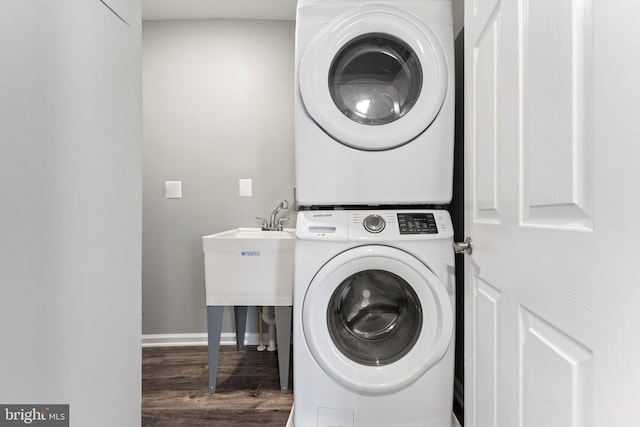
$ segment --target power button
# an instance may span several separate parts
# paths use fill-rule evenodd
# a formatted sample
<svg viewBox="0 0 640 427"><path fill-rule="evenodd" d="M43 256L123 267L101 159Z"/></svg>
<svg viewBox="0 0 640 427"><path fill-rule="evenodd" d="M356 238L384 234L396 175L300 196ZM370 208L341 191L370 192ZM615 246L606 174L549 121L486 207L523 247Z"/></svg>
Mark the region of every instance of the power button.
<svg viewBox="0 0 640 427"><path fill-rule="evenodd" d="M366 217L363 222L363 225L366 230L372 233L379 233L385 228L386 224L384 220L381 216L373 214Z"/></svg>

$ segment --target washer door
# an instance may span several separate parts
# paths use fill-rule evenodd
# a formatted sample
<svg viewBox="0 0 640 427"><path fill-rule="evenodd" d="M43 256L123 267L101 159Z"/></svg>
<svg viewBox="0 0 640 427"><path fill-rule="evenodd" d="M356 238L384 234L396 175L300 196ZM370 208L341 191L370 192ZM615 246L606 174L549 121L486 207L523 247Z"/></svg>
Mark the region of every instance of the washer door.
<svg viewBox="0 0 640 427"><path fill-rule="evenodd" d="M366 5L354 9L338 17L325 27L306 48L299 67L299 87L303 103L308 113L319 126L334 139L353 148L370 151L389 149L400 146L414 139L429 127L441 109L447 89L447 67L443 50L437 38L425 24L412 15L391 7L380 5Z"/></svg>
<svg viewBox="0 0 640 427"><path fill-rule="evenodd" d="M449 345L453 331L453 312L449 295L440 280L420 261L404 251L386 246L368 245L348 250L331 259L315 276L306 293L302 309L303 330L306 342L314 358L326 374L342 385L358 393L373 395L390 393L406 387L419 378L443 357Z"/></svg>

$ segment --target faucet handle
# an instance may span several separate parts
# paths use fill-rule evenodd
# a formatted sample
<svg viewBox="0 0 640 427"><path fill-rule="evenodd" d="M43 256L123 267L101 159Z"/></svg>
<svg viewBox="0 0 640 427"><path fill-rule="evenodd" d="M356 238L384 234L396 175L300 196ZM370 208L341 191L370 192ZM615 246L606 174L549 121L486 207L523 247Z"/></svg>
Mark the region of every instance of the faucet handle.
<svg viewBox="0 0 640 427"><path fill-rule="evenodd" d="M255 221L260 224L262 228L268 227L267 226L267 220L265 218L259 217L255 217Z"/></svg>
<svg viewBox="0 0 640 427"><path fill-rule="evenodd" d="M278 230L282 230L283 228L282 224L285 220L286 221L290 220L290 217L283 217L278 219L278 224L277 226Z"/></svg>

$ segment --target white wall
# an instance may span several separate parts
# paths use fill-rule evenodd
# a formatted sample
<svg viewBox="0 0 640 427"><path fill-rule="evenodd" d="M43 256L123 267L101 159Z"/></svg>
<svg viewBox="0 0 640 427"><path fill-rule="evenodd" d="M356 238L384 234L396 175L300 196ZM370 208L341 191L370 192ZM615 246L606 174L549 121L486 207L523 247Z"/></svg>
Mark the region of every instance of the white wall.
<svg viewBox="0 0 640 427"><path fill-rule="evenodd" d="M241 226L255 226L255 216L268 216L282 198L293 202L294 169L293 152L293 88L294 23L288 21L232 20L192 20L188 21L144 21L143 27L144 183L143 256L143 334L206 333L206 313L203 258L201 236ZM183 199L164 199L164 181L182 180ZM238 197L239 178L253 178L253 198ZM230 311L225 317L223 331L232 331ZM257 327L257 322L251 322L247 328Z"/></svg>
<svg viewBox="0 0 640 427"><path fill-rule="evenodd" d="M5 0L0 7L0 131L0 370L0 403L31 404L70 403L71 426L135 426L140 424L140 324L141 166L140 23L139 1L131 0L128 23L123 22L98 0Z"/></svg>

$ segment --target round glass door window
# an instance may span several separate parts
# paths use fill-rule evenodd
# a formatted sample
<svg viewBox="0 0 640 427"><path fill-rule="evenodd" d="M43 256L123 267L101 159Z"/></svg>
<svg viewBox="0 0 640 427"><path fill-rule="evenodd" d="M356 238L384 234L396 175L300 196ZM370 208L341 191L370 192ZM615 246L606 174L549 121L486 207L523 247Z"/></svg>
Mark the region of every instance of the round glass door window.
<svg viewBox="0 0 640 427"><path fill-rule="evenodd" d="M400 9L382 4L369 4L355 7L336 17L320 30L307 45L301 45L296 51L299 58L298 81L300 96L306 115L333 140L355 149L369 151L379 151L391 149L410 143L430 127L442 108L448 90L450 69L440 40L427 23Z"/></svg>
<svg viewBox="0 0 640 427"><path fill-rule="evenodd" d="M402 117L413 107L421 93L422 83L422 70L419 59L414 52L407 44L396 38L387 34L372 33L360 36L348 43L339 51L330 67L328 83L332 101L345 116L358 123L368 125L382 125L390 123Z"/></svg>
<svg viewBox="0 0 640 427"><path fill-rule="evenodd" d="M399 360L411 350L418 339L422 328L422 309L418 297L412 287L403 279L397 275L383 270L366 270L349 276L337 287L330 299L327 311L327 321L330 335L337 348L347 357L357 363L368 366L381 366L390 364Z"/></svg>

